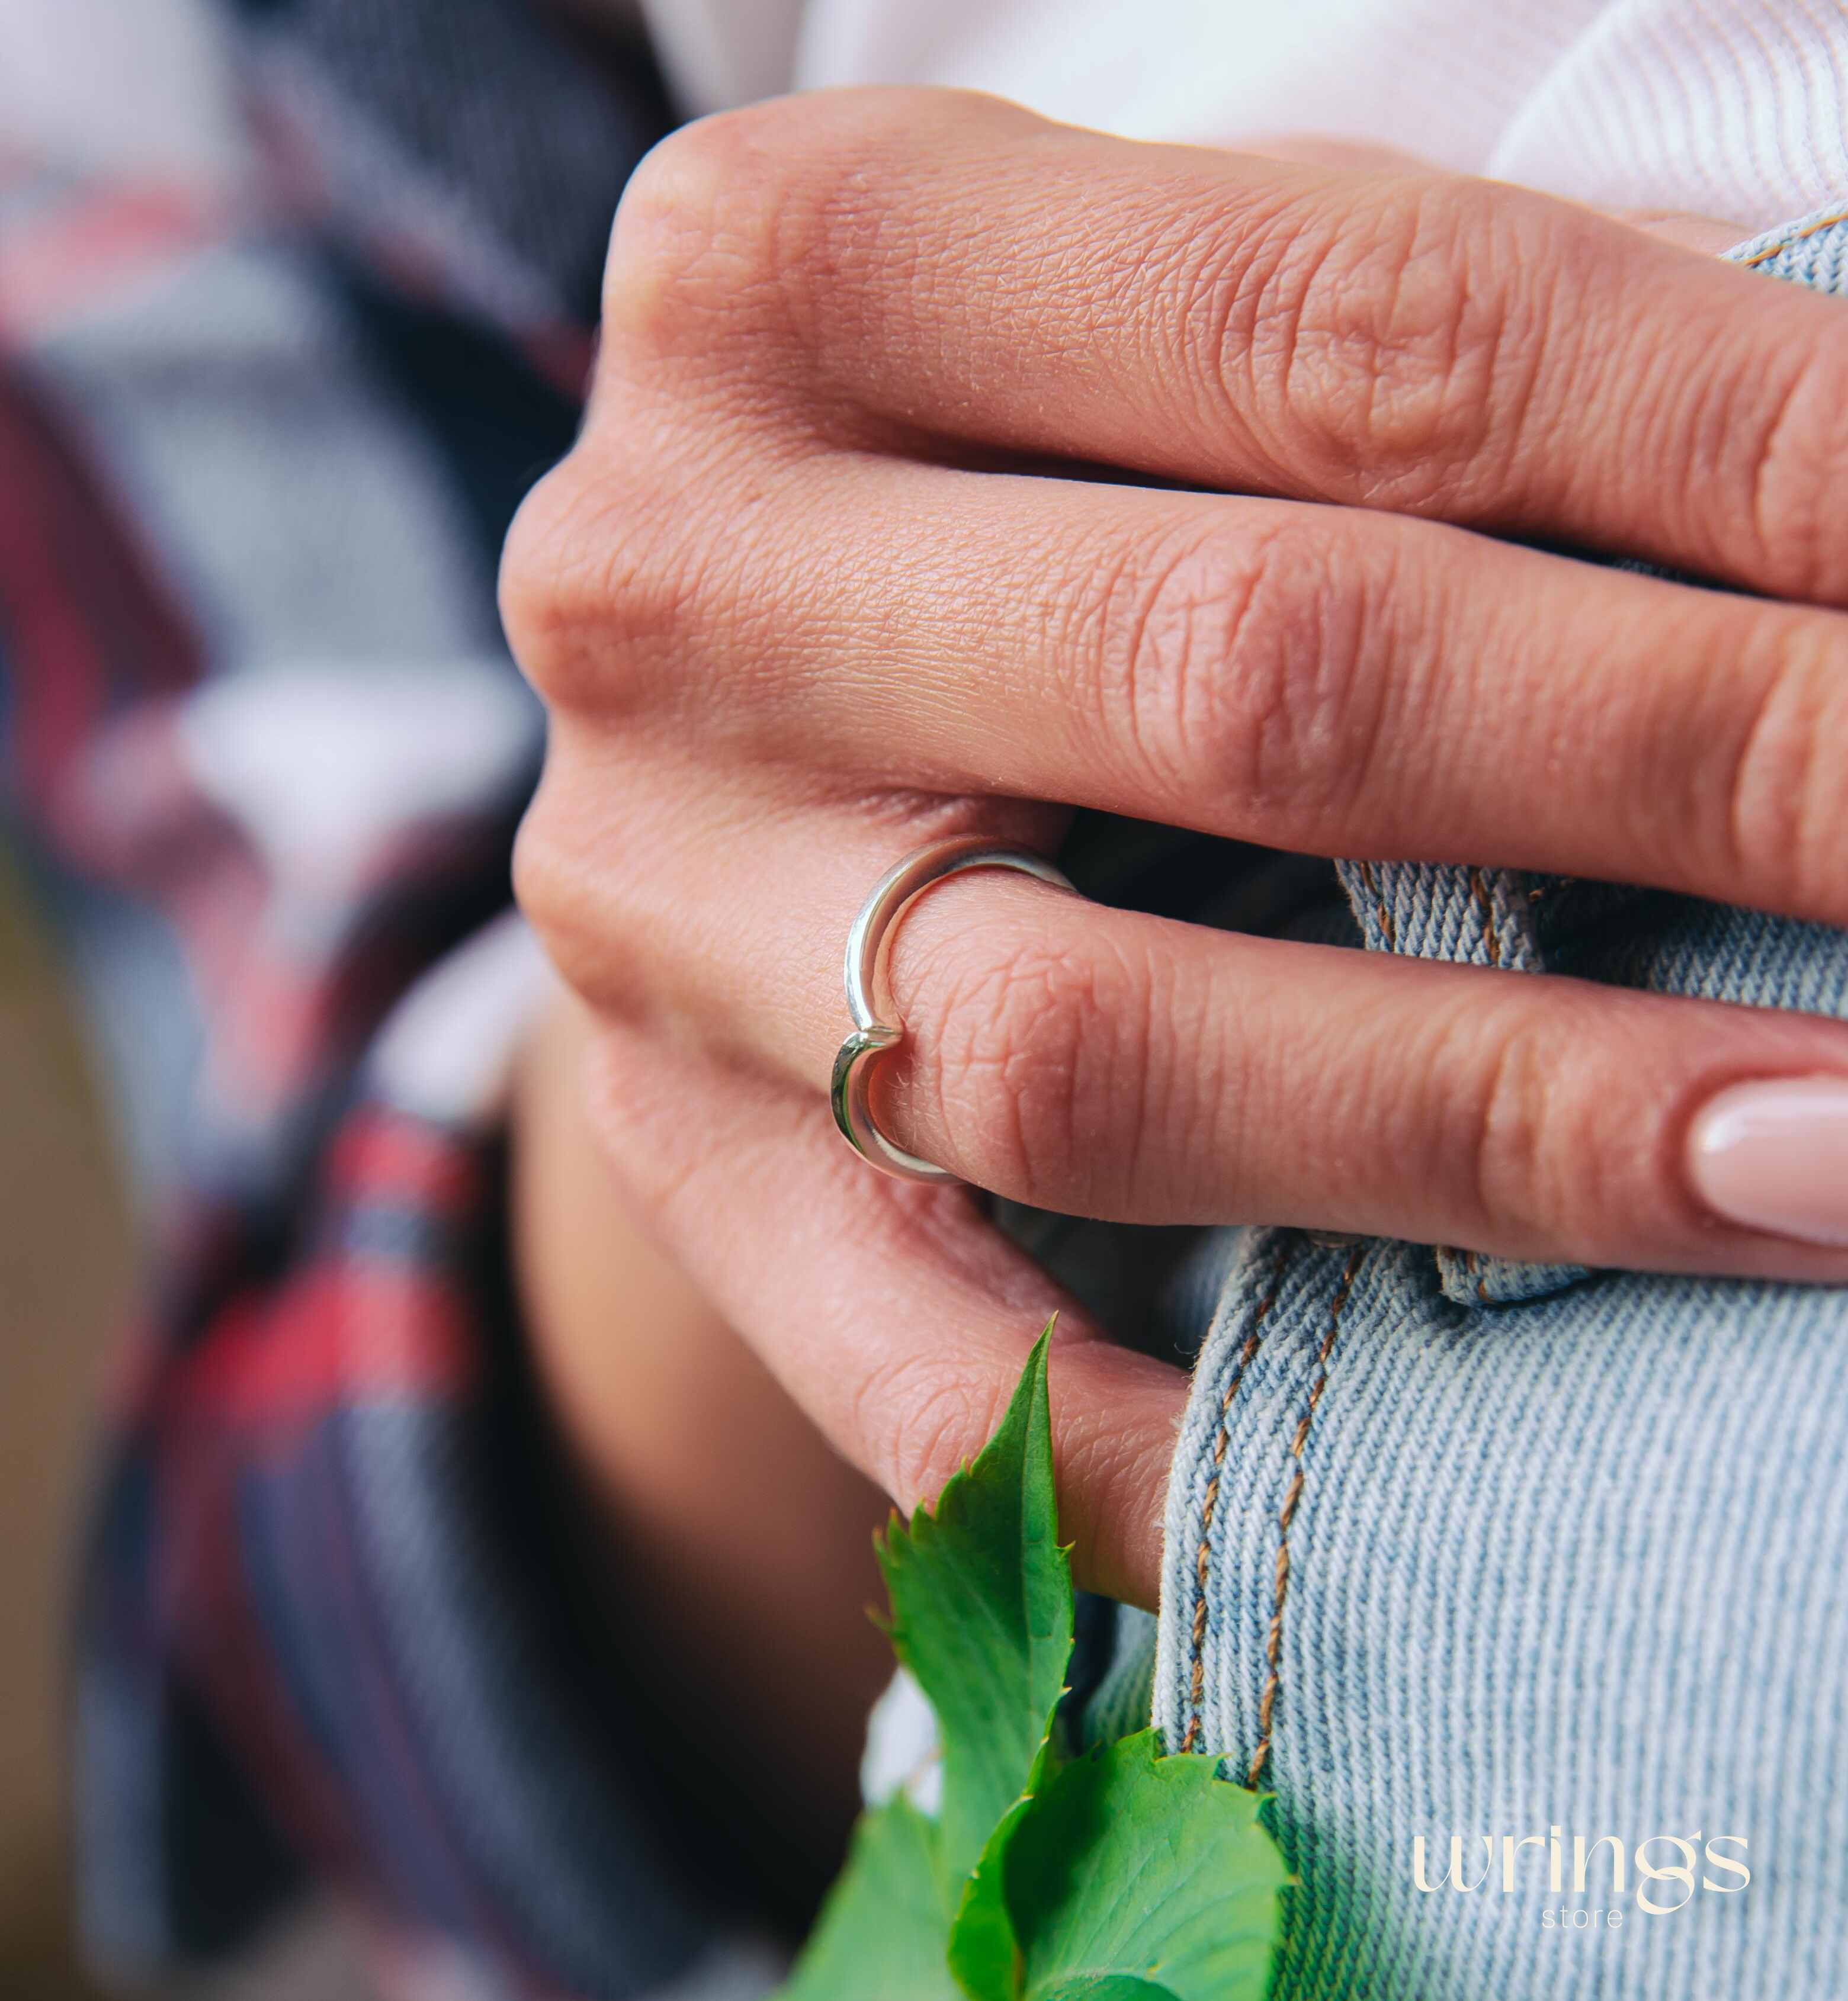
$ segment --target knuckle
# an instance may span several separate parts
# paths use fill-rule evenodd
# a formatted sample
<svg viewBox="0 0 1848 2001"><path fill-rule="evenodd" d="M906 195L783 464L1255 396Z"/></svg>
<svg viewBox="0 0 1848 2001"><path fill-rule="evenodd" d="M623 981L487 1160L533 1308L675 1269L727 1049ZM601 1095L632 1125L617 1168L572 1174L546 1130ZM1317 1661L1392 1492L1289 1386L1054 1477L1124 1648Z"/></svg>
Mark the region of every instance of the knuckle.
<svg viewBox="0 0 1848 2001"><path fill-rule="evenodd" d="M603 290L605 336L659 352L677 353L710 339L714 312L733 322L762 300L778 263L778 218L792 163L802 155L802 127L784 102L774 101L709 115L682 127L658 143L637 166L624 189L612 228Z"/></svg>
<svg viewBox="0 0 1848 2001"><path fill-rule="evenodd" d="M515 901L535 931L559 975L588 1003L611 1018L632 1018L640 1011L643 939L628 937L621 898L612 886L609 870L597 866L597 855L609 851L579 788L562 774L556 753L548 755L546 769L516 836L511 865Z"/></svg>
<svg viewBox="0 0 1848 2001"><path fill-rule="evenodd" d="M1404 509L1456 501L1457 471L1511 450L1505 420L1521 409L1531 359L1524 292L1500 243L1509 233L1493 193L1466 184L1408 178L1358 218L1292 205L1268 218L1193 286L1195 298L1185 318L1196 347L1189 372L1257 429L1286 492L1303 487L1306 468L1318 465L1352 484L1356 440L1364 442L1369 500Z"/></svg>
<svg viewBox="0 0 1848 2001"><path fill-rule="evenodd" d="M1848 742L1848 679L1844 678L1843 649L1832 628L1811 615L1773 614L1769 655L1742 729L1728 748L1724 781L1725 864L1753 897L1807 914L1839 914L1839 858L1843 819L1840 778L1843 749Z"/></svg>
<svg viewBox="0 0 1848 2001"><path fill-rule="evenodd" d="M1843 453L1848 451L1848 346L1831 325L1820 332L1778 378L1752 378L1739 385L1758 407L1742 414L1734 433L1744 440L1751 522L1760 558L1778 589L1795 597L1837 599L1848 589L1832 529L1839 513L1836 492Z"/></svg>
<svg viewBox="0 0 1848 2001"><path fill-rule="evenodd" d="M702 118L664 139L635 169L617 211L605 279L605 335L639 340L645 349L726 364L715 350L712 318L722 319L729 350L788 358L813 348L841 302L843 270L892 257L886 191L903 180L938 136L950 144L1032 116L976 93L949 89L865 86L764 102Z"/></svg>
<svg viewBox="0 0 1848 2001"><path fill-rule="evenodd" d="M1227 596L1216 659L1204 662L1192 705L1193 733L1206 753L1213 780L1243 803L1251 826L1270 842L1317 838L1350 812L1354 798L1368 786L1389 683L1373 642L1387 621L1373 610L1390 594L1375 553L1338 549L1323 526L1306 517L1269 536L1248 556L1235 590Z"/></svg>
<svg viewBox="0 0 1848 2001"><path fill-rule="evenodd" d="M546 696L564 663L576 652L585 620L580 579L583 563L576 481L569 458L540 480L522 499L503 545L498 578L499 607L503 630L520 669L541 694Z"/></svg>
<svg viewBox="0 0 1848 2001"><path fill-rule="evenodd" d="M1634 1161L1620 1136L1628 1130L1609 1084L1612 1076L1643 1076L1649 1067L1647 1046L1625 1053L1620 1013L1550 982L1551 990L1542 1001L1525 994L1480 1025L1488 1037L1487 1060L1477 1065L1478 1083L1456 1157L1467 1164L1468 1192L1492 1241L1512 1245L1526 1255L1555 1255L1561 1245L1592 1255L1617 1243L1625 1219L1634 1215L1637 1190ZM1600 1049L1604 1061L1585 1062L1589 1049Z"/></svg>
<svg viewBox="0 0 1848 2001"><path fill-rule="evenodd" d="M535 930L559 969L573 986L579 943L586 931L584 883L576 862L576 844L566 837L556 799L556 787L548 767L517 830L512 858L512 883L516 903Z"/></svg>
<svg viewBox="0 0 1848 2001"><path fill-rule="evenodd" d="M1150 1441L1147 1435L1107 1415L1101 1423L1067 1422L1061 1439L1058 1475L1062 1497L1082 1497L1093 1504L1106 1497L1127 1497L1147 1483L1152 1470L1158 1477L1167 1470L1166 1461L1157 1457L1157 1467L1149 1467ZM1072 1359L1072 1349L1067 1348L1064 1359Z"/></svg>
<svg viewBox="0 0 1848 2001"><path fill-rule="evenodd" d="M1467 1126L1458 1158L1467 1164L1468 1182L1477 1212L1486 1222L1490 1241L1530 1237L1551 1216L1554 1171L1561 1114L1557 1044L1552 1034L1533 1010L1523 1007L1509 1017L1488 1021L1488 1052L1473 1101L1464 1108Z"/></svg>
<svg viewBox="0 0 1848 2001"><path fill-rule="evenodd" d="M516 516L503 550L499 576L500 615L515 659L538 693L555 711L593 711L607 718L636 706L660 689L660 670L684 652L691 624L711 593L715 564L700 526L701 511L694 496L670 496L663 481L641 466L600 448L581 445L531 491Z"/></svg>
<svg viewBox="0 0 1848 2001"><path fill-rule="evenodd" d="M1159 798L1195 801L1205 781L1236 824L1275 844L1321 837L1367 784L1389 684L1376 658L1384 620L1373 614L1390 594L1383 538L1376 555L1357 545L1343 547L1307 513L1230 535L1216 528L1136 555L1101 573L1084 617L1085 636L1065 653L1081 661L1099 731L1137 761L1140 775Z"/></svg>
<svg viewBox="0 0 1848 2001"><path fill-rule="evenodd" d="M1106 1203L1130 1172L1147 1091L1150 973L1094 941L1068 945L1029 934L985 955L979 941L969 960L945 983L934 1081L939 1119L981 1184L1042 1207Z"/></svg>
<svg viewBox="0 0 1848 2001"><path fill-rule="evenodd" d="M1076 612L1063 642L1053 649L1066 674L1068 691L1075 681L1101 741L1135 760L1140 777L1157 792L1185 795L1196 781L1206 719L1201 710L1218 705L1213 687L1258 594L1262 551L1247 548L1248 562L1227 563L1215 538L1197 530L1147 545L1138 542L1113 548L1103 560L1084 564L1071 598Z"/></svg>

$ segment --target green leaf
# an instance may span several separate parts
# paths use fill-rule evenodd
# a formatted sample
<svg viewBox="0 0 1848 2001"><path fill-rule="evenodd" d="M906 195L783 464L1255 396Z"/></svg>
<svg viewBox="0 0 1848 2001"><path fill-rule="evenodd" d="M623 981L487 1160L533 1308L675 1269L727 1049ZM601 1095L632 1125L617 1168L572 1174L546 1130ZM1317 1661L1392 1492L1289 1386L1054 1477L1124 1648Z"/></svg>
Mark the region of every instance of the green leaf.
<svg viewBox="0 0 1848 2001"><path fill-rule="evenodd" d="M1175 2001L1170 1989L1125 1975L1107 1975L1101 1976L1084 1976L1062 1984L1041 1998L1041 2001Z"/></svg>
<svg viewBox="0 0 1848 2001"><path fill-rule="evenodd" d="M900 1795L861 1820L848 1863L782 2001L1264 2001L1275 1949L1284 1867L1258 1815L1258 1797L1217 1778L1214 1757L1163 1757L1154 1731L1102 1745L1062 1766L1051 1738L1072 1643L1073 1598L1068 1563L1057 1542L1046 1384L1049 1327L1038 1343L995 1439L945 1489L935 1509L893 1524L880 1554L893 1606L893 1644L934 1706L943 1754L943 1816L933 1822Z"/></svg>
<svg viewBox="0 0 1848 2001"><path fill-rule="evenodd" d="M962 2001L945 1961L949 1918L942 1902L936 1852L937 1829L900 1793L858 1822L846 1867L830 1891L815 1930L778 2001Z"/></svg>
<svg viewBox="0 0 1848 2001"><path fill-rule="evenodd" d="M1005 1894L1021 1955L1026 2001L1050 2001L1084 1976L1130 1975L1179 2001L1262 2001L1269 1984L1286 1871L1275 1846L1257 1818L1259 1796L1218 1778L1213 1756L1161 1756L1159 1732L1151 1730L1091 1751L1051 1777L1014 1831L1004 1857ZM1133 1987L1099 1990L1112 2001L1127 2001Z"/></svg>
<svg viewBox="0 0 1848 2001"><path fill-rule="evenodd" d="M1017 2001L1020 1992L1018 1948L1005 1897L1004 1877L1005 1855L1014 1830L1034 1804L1032 1794L1018 1799L991 1834L976 1866L965 1881L948 1940L947 1963L969 2001Z"/></svg>
<svg viewBox="0 0 1848 2001"><path fill-rule="evenodd" d="M1049 1324L1037 1344L1000 1428L973 1463L948 1481L933 1512L918 1511L907 1525L894 1519L879 1554L893 1610L893 1644L929 1698L937 1717L944 1753L940 1860L948 1894L954 1902L999 1822L1043 1774L1053 1716L1063 1693L1073 1634L1073 1594L1068 1559L1058 1542L1046 1378Z"/></svg>

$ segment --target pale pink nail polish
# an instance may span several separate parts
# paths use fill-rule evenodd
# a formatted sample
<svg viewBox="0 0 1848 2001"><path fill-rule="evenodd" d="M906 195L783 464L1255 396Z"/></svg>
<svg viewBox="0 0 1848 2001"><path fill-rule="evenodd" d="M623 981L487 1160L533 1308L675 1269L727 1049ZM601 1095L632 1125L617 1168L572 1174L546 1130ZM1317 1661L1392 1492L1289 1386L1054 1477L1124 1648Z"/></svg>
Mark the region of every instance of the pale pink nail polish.
<svg viewBox="0 0 1848 2001"><path fill-rule="evenodd" d="M1829 1246L1848 1246L1848 1079L1812 1077L1744 1083L1722 1091L1699 1112L1688 1133L1687 1170L1697 1195L1714 1212L1729 1220L1796 1240Z"/></svg>

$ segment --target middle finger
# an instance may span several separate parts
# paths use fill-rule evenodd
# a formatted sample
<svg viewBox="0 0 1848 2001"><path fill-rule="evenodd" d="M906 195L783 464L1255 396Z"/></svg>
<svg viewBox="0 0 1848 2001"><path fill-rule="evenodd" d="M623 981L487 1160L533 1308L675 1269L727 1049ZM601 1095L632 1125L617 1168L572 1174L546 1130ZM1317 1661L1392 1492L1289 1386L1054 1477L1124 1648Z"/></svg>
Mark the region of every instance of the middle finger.
<svg viewBox="0 0 1848 2001"><path fill-rule="evenodd" d="M1464 861L1630 881L1834 923L1848 922L1848 618L1575 562L1439 524L1354 510L860 461L788 481L775 525L710 566L663 644L719 667L674 725L743 736L744 753L828 771L851 791L878 785L1057 800L1321 855Z"/></svg>

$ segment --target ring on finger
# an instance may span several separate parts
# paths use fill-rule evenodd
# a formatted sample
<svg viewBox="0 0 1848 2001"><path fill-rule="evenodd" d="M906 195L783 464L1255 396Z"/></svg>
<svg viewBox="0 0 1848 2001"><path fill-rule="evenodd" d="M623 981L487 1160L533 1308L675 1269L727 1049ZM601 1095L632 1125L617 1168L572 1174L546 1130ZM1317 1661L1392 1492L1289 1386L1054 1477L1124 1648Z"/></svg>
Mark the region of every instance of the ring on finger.
<svg viewBox="0 0 1848 2001"><path fill-rule="evenodd" d="M849 1144L872 1166L896 1178L931 1182L955 1181L955 1174L894 1144L879 1128L868 1104L870 1074L874 1059L903 1042L903 1026L881 1020L872 997L882 952L903 913L924 891L955 875L988 867L1011 869L1068 891L1074 886L1061 871L1041 856L976 835L948 838L928 844L897 863L875 884L849 931L844 955L843 983L853 1026L834 1060L830 1099L837 1126Z"/></svg>

